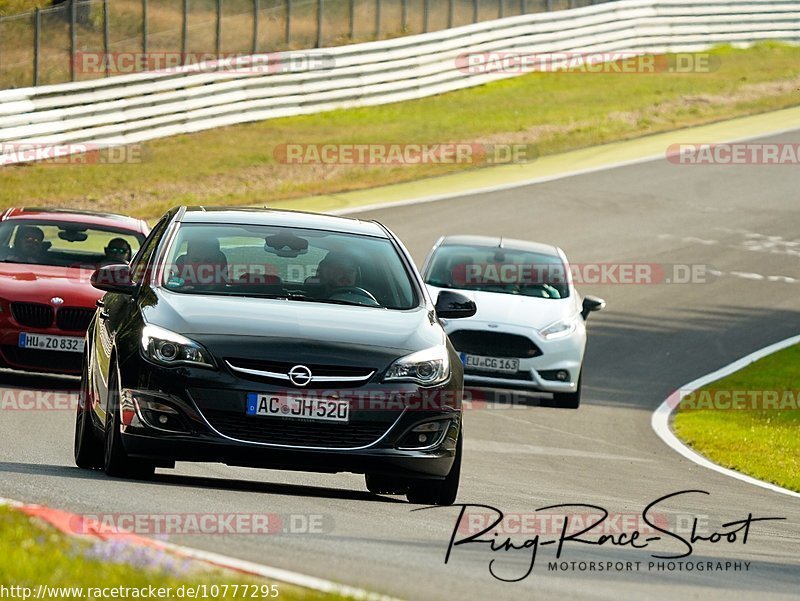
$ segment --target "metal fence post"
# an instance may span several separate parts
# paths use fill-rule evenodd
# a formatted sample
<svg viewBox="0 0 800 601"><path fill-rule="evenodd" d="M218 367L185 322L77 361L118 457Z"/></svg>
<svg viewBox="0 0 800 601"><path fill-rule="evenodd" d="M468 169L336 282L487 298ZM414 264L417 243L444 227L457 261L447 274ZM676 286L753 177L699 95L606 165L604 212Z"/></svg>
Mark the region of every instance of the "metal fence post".
<svg viewBox="0 0 800 601"><path fill-rule="evenodd" d="M323 22L324 0L317 0L317 29L316 48L321 48L323 45Z"/></svg>
<svg viewBox="0 0 800 601"><path fill-rule="evenodd" d="M448 28L452 28L454 24L454 10L455 0L449 0L448 9Z"/></svg>
<svg viewBox="0 0 800 601"><path fill-rule="evenodd" d="M110 73L109 48L109 30L108 7L108 0L103 0L103 49L105 60L105 76L109 77Z"/></svg>
<svg viewBox="0 0 800 601"><path fill-rule="evenodd" d="M499 18L504 18L505 16L505 0L499 0Z"/></svg>
<svg viewBox="0 0 800 601"><path fill-rule="evenodd" d="M527 14L528 10L527 0L521 0L521 13L523 14Z"/></svg>
<svg viewBox="0 0 800 601"><path fill-rule="evenodd" d="M473 22L476 23L479 21L479 1L481 0L473 0Z"/></svg>
<svg viewBox="0 0 800 601"><path fill-rule="evenodd" d="M70 0L69 31L70 74L70 81L75 82L75 62L76 40L76 21L77 11L76 0Z"/></svg>
<svg viewBox="0 0 800 601"><path fill-rule="evenodd" d="M181 64L185 64L187 51L188 25L189 0L183 0L182 26L181 39Z"/></svg>
<svg viewBox="0 0 800 601"><path fill-rule="evenodd" d="M401 5L401 23L403 32L407 31L408 27L408 0L402 0Z"/></svg>
<svg viewBox="0 0 800 601"><path fill-rule="evenodd" d="M148 50L148 0L142 0L142 49L143 55L147 55Z"/></svg>
<svg viewBox="0 0 800 601"><path fill-rule="evenodd" d="M252 50L252 54L256 54L258 51L259 23L260 5L259 0L253 0L253 31Z"/></svg>
<svg viewBox="0 0 800 601"><path fill-rule="evenodd" d="M423 32L427 33L429 30L430 5L430 0L424 0L423 13Z"/></svg>
<svg viewBox="0 0 800 601"><path fill-rule="evenodd" d="M552 11L552 0L546 0L546 5L545 3L546 11L548 12Z"/></svg>
<svg viewBox="0 0 800 601"><path fill-rule="evenodd" d="M219 59L221 51L222 20L222 0L217 0L216 22L215 43L215 53L217 58Z"/></svg>
<svg viewBox="0 0 800 601"><path fill-rule="evenodd" d="M36 8L34 12L34 45L33 68L33 86L38 86L39 72L40 44L41 20L40 9Z"/></svg>
<svg viewBox="0 0 800 601"><path fill-rule="evenodd" d="M381 13L382 5L381 0L375 0L375 38L380 40L381 22Z"/></svg>
<svg viewBox="0 0 800 601"><path fill-rule="evenodd" d="M350 0L349 5L349 38L351 41L354 37L355 12L355 0Z"/></svg>
<svg viewBox="0 0 800 601"><path fill-rule="evenodd" d="M292 8L292 0L286 0L286 11L285 34L285 42L288 47L291 43L291 30Z"/></svg>

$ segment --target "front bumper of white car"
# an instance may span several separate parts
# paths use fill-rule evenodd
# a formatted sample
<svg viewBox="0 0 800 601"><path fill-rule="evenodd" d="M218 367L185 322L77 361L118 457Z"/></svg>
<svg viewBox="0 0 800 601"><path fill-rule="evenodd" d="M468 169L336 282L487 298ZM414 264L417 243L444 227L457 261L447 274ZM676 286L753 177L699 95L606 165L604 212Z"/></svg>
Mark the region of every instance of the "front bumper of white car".
<svg viewBox="0 0 800 601"><path fill-rule="evenodd" d="M552 393L568 393L577 391L586 342L586 330L582 322L571 334L560 338L545 339L532 329L495 323L493 328L489 324L470 320L459 322L448 322L445 328L463 362L465 354L486 357L498 357L518 360L518 369L513 373L499 373L486 368L480 369L465 366L464 380L466 385L537 391ZM567 372L567 378L563 377L559 372ZM527 349L523 341L528 340Z"/></svg>

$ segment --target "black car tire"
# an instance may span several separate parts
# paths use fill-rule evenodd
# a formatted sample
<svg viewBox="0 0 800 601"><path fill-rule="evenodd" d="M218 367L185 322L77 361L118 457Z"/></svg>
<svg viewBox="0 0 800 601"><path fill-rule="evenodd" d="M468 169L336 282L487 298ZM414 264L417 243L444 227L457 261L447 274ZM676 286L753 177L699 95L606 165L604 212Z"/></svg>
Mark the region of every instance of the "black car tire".
<svg viewBox="0 0 800 601"><path fill-rule="evenodd" d="M370 493L378 495L403 495L408 492L410 484L408 480L372 474L365 474L366 487Z"/></svg>
<svg viewBox="0 0 800 601"><path fill-rule="evenodd" d="M121 478L148 479L154 474L155 468L154 464L143 460L130 458L127 454L123 446L120 434L120 425L119 390L116 366L112 365L108 388L108 409L106 413L106 421L104 443L104 460L103 469L108 476Z"/></svg>
<svg viewBox="0 0 800 601"><path fill-rule="evenodd" d="M554 401L557 406L569 409L578 409L580 405L582 385L582 372L579 376L577 387L575 393L554 393L553 398Z"/></svg>
<svg viewBox="0 0 800 601"><path fill-rule="evenodd" d="M101 469L104 463L103 446L95 429L91 412L91 408L88 404L88 392L89 388L88 377L88 365L86 357L84 357L77 410L74 443L74 459L77 466L83 469Z"/></svg>
<svg viewBox="0 0 800 601"><path fill-rule="evenodd" d="M445 506L451 505L455 502L459 486L463 448L463 428L459 435L456 448L456 456L450 471L444 480L413 480L407 493L407 498L410 503Z"/></svg>

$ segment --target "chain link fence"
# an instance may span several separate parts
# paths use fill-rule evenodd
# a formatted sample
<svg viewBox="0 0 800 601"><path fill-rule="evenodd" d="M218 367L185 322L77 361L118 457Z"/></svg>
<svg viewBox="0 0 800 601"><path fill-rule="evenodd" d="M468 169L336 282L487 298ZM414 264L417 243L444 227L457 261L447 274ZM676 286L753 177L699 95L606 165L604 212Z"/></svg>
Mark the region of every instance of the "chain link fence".
<svg viewBox="0 0 800 601"><path fill-rule="evenodd" d="M76 81L170 67L222 57L338 45L426 32L509 16L579 7L610 0L56 0L54 6L23 14L0 17L0 89Z"/></svg>

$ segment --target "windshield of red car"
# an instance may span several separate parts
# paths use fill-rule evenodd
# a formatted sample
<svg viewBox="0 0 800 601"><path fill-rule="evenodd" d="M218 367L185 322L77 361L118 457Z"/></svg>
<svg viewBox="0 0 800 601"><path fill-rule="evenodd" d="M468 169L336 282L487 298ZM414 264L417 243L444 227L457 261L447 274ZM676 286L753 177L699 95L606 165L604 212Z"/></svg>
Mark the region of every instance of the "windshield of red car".
<svg viewBox="0 0 800 601"><path fill-rule="evenodd" d="M115 264L129 262L144 240L145 235L128 229L53 220L17 220L11 219L0 224L0 262L83 268L95 268L102 265Z"/></svg>

